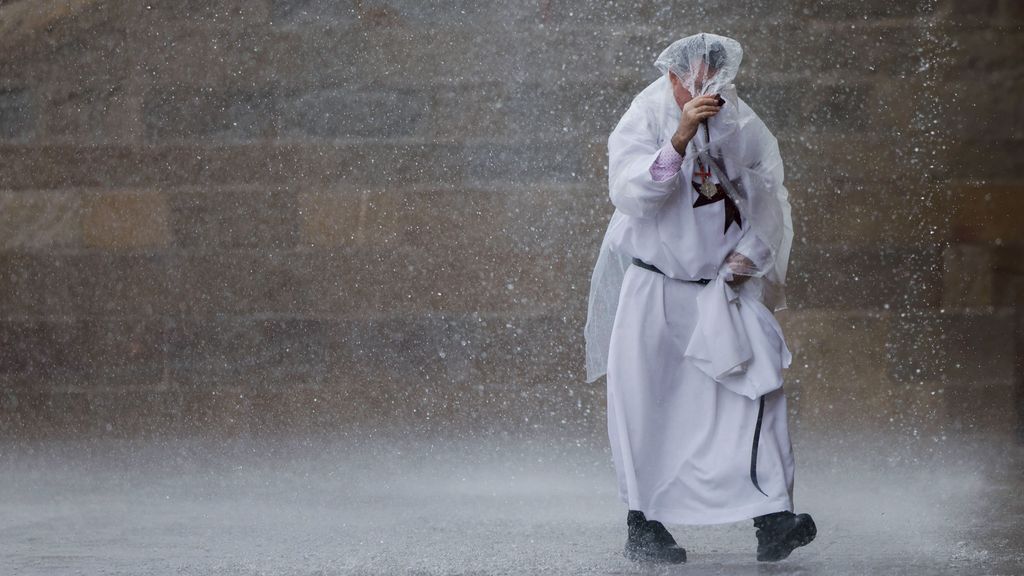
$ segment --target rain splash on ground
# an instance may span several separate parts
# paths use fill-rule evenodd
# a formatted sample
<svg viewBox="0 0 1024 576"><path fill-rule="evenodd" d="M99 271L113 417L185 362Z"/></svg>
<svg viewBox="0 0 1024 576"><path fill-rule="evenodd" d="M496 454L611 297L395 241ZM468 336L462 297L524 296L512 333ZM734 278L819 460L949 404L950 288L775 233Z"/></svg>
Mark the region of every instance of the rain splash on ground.
<svg viewBox="0 0 1024 576"><path fill-rule="evenodd" d="M797 443L796 509L813 513L820 531L817 540L778 564L757 563L754 557L756 542L750 522L704 527L668 526L690 557L685 566L636 566L620 556L625 536L625 505L617 500L614 471L607 448L599 442L493 434L446 441L408 436L376 437L371 434L351 434L331 440L240 440L216 443L182 440L145 443L109 440L3 445L0 484L0 573L23 575L330 575L677 574L1024 574L1023 447L1006 441L897 446L885 439L858 438Z"/></svg>

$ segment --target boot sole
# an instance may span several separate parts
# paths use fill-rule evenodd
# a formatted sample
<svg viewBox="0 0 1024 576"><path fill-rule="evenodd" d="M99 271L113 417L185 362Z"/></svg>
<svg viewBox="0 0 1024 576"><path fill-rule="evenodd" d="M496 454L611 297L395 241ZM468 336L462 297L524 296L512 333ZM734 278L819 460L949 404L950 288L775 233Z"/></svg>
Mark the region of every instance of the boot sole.
<svg viewBox="0 0 1024 576"><path fill-rule="evenodd" d="M807 522L802 529L795 531L787 536L787 539L782 543L767 547L764 549L758 548L757 560L764 562L771 562L783 560L789 556L794 549L808 544L814 540L816 536L816 526L809 516Z"/></svg>
<svg viewBox="0 0 1024 576"><path fill-rule="evenodd" d="M650 552L646 552L634 549L625 548L623 552L624 557L635 562L668 563L673 564L686 562L686 554L684 549L678 549L680 553L669 556L663 553Z"/></svg>

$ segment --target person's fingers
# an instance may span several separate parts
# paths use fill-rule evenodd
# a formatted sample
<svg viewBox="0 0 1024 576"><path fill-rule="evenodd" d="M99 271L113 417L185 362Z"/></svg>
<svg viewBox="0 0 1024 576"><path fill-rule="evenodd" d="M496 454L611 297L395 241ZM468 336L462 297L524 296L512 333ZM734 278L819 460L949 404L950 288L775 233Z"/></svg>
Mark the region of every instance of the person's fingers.
<svg viewBox="0 0 1024 576"><path fill-rule="evenodd" d="M709 96L700 96L695 98L694 98L687 102L686 106L699 107L699 106L712 104L717 105L717 99L713 97Z"/></svg>
<svg viewBox="0 0 1024 576"><path fill-rule="evenodd" d="M700 112L707 112L716 113L720 111L720 107L708 106L704 106L699 109Z"/></svg>
<svg viewBox="0 0 1024 576"><path fill-rule="evenodd" d="M693 113L693 118L706 118L717 114L718 110L704 110L702 111L698 111Z"/></svg>
<svg viewBox="0 0 1024 576"><path fill-rule="evenodd" d="M706 99L702 98L701 100L691 100L687 105L693 108L697 108L709 106L713 106L720 107L715 99Z"/></svg>

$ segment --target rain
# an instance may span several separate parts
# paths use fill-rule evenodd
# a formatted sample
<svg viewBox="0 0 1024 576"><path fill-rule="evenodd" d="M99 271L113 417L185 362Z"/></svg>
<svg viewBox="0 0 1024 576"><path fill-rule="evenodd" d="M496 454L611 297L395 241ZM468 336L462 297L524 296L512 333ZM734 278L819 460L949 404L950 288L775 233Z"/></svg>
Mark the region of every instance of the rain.
<svg viewBox="0 0 1024 576"><path fill-rule="evenodd" d="M818 1L493 0L0 0L0 575L224 575L811 574L1024 574L1024 189L1024 10L1011 0ZM637 94L661 75L653 61L673 40L703 32L732 37L744 48L735 90L778 140L794 223L784 309L774 313L794 359L782 376L795 469L794 511L813 514L818 536L779 562L760 562L751 520L704 525L664 524L688 554L685 565L635 563L624 557L627 506L620 498L609 438L607 379L587 382L585 334L591 277L614 206L609 196L609 136Z"/></svg>

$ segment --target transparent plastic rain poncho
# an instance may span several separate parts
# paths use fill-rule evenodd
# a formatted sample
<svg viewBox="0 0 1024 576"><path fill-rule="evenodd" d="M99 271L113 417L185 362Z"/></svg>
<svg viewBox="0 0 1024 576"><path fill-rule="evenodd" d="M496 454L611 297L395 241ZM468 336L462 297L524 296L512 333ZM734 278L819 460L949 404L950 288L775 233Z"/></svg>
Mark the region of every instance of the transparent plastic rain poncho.
<svg viewBox="0 0 1024 576"><path fill-rule="evenodd" d="M793 231L787 188L783 185L784 171L777 141L760 118L737 94L733 83L742 59L742 48L735 40L714 34L700 33L678 40L666 48L654 63L663 74L634 98L627 112L609 138L609 186L613 191L618 186L626 195L633 191L624 189L647 177L643 172L655 151L666 143L679 124L681 111L672 93L668 73L676 74L693 96L720 94L727 102L717 114L708 119L712 139L708 144L701 126L687 148L682 167L687 183L698 155L716 176L739 209L743 219L751 221L748 233L769 249L770 255L756 266L735 252L721 264L717 283L730 299L738 295L757 299L767 315L786 307L785 282ZM624 274L631 262L631 255L618 253L610 248L606 231L591 280L586 328L586 382L592 382L606 373L610 338ZM629 217L616 208L609 224L609 230L621 219ZM627 117L646 119L646 124L636 122L624 128ZM736 286L732 282L738 274L752 277ZM782 342L783 367L788 366L788 350ZM709 68L709 78L698 74L706 62ZM750 237L739 245L749 245Z"/></svg>

